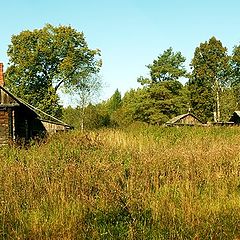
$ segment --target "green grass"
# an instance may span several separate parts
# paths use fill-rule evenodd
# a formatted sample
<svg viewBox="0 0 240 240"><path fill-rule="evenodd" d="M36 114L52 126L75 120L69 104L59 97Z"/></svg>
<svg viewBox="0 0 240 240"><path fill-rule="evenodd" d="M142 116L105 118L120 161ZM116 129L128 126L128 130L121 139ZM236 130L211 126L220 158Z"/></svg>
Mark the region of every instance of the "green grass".
<svg viewBox="0 0 240 240"><path fill-rule="evenodd" d="M240 128L236 127L188 128L165 128L148 126L136 126L123 130L101 130L96 132L82 133L77 131L53 136L43 143L32 143L29 148L11 147L0 148L0 233L1 239L240 239Z"/></svg>

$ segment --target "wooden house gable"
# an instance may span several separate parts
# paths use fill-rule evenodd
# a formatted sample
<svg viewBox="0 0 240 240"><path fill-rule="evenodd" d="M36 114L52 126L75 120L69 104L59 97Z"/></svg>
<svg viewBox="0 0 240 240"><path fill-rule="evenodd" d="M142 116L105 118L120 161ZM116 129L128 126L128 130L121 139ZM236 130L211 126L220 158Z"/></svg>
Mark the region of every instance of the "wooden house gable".
<svg viewBox="0 0 240 240"><path fill-rule="evenodd" d="M169 126L176 125L190 125L188 126L194 125L198 125L203 124L197 117L190 113L188 113L186 114L180 115L173 118L169 120L169 121L165 124Z"/></svg>
<svg viewBox="0 0 240 240"><path fill-rule="evenodd" d="M189 114L185 116L186 117L180 118L177 122L177 123L184 124L196 124L200 123L200 121L192 115Z"/></svg>
<svg viewBox="0 0 240 240"><path fill-rule="evenodd" d="M0 63L0 145L6 144L10 141L20 140L18 139L28 140L35 137L43 136L47 133L53 133L59 131L64 131L73 128L60 120L34 107L23 100L15 96L6 89L4 87L4 82L3 65L4 64Z"/></svg>
<svg viewBox="0 0 240 240"><path fill-rule="evenodd" d="M7 91L2 87L0 85L0 104L3 105L19 105L19 104L15 97Z"/></svg>

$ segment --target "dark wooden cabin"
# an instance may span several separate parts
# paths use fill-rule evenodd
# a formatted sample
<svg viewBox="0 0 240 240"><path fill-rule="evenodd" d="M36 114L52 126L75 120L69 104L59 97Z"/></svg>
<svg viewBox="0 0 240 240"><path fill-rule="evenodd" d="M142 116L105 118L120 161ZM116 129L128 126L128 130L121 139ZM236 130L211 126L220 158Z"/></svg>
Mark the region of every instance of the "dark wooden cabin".
<svg viewBox="0 0 240 240"><path fill-rule="evenodd" d="M185 114L181 115L175 117L171 119L167 122L164 124L167 126L188 126L201 125L203 124L197 117L190 113Z"/></svg>
<svg viewBox="0 0 240 240"><path fill-rule="evenodd" d="M59 131L65 131L71 128L69 125L35 108L29 104L18 98L12 94L4 88L3 67L3 63L0 63L0 145L6 144L12 141L24 140L25 141L38 136L43 136L49 133L53 133Z"/></svg>

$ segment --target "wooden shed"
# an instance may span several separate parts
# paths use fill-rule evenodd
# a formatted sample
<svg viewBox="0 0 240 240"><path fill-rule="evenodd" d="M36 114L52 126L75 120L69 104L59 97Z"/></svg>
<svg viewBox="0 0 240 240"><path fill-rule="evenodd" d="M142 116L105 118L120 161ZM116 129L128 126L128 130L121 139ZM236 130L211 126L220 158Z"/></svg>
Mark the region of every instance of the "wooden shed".
<svg viewBox="0 0 240 240"><path fill-rule="evenodd" d="M18 98L12 94L4 88L3 67L3 63L0 63L0 145L6 144L12 141L23 140L25 141L38 136L42 136L48 133L53 133L59 131L66 131L72 127L58 119L47 114L35 108L29 104Z"/></svg>
<svg viewBox="0 0 240 240"><path fill-rule="evenodd" d="M197 117L190 113L186 113L188 114L183 114L175 117L171 119L167 122L164 124L167 126L188 126L201 125L203 124Z"/></svg>

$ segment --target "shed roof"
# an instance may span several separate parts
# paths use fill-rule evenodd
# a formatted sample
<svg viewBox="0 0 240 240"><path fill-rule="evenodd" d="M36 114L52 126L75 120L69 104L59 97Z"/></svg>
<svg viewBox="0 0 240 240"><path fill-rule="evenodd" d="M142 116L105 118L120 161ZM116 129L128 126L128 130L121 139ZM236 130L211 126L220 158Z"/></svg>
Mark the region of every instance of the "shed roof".
<svg viewBox="0 0 240 240"><path fill-rule="evenodd" d="M71 126L60 120L50 115L35 107L21 99L22 98L17 97L7 90L7 89L0 85L0 89L2 89L4 91L14 99L18 104L23 105L36 115L39 120L48 121L52 121L50 122L55 123L59 125L62 125L71 127ZM17 105L15 104L10 104L9 107L13 107Z"/></svg>
<svg viewBox="0 0 240 240"><path fill-rule="evenodd" d="M186 113L186 114L179 115L171 119L167 122L165 123L168 124L172 124L176 123L180 120L188 116L191 116L196 119L201 123L203 122L201 121L194 115L190 113Z"/></svg>

